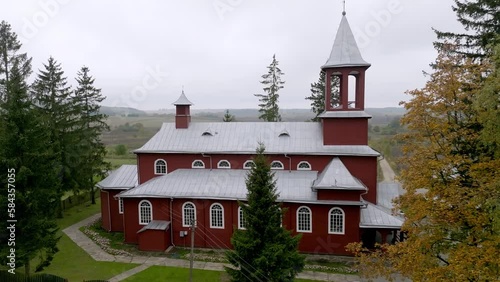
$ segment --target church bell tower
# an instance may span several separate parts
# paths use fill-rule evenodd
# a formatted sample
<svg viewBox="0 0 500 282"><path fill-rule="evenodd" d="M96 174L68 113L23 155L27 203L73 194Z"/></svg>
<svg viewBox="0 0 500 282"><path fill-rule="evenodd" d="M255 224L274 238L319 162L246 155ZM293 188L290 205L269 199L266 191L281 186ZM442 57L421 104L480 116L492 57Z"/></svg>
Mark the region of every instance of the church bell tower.
<svg viewBox="0 0 500 282"><path fill-rule="evenodd" d="M325 64L320 68L326 73L325 90L325 110L320 116L323 128L323 141L324 145L368 145L368 120L371 116L364 112L365 104L365 72L371 65L365 61L362 57L347 19L344 11L329 58Z"/></svg>

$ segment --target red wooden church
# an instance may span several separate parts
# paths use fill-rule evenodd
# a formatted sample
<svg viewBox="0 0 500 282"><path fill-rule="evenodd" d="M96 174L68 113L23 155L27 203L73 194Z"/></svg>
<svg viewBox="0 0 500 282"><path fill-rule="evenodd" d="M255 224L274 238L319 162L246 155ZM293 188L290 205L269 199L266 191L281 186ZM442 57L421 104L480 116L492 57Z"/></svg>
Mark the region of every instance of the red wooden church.
<svg viewBox="0 0 500 282"><path fill-rule="evenodd" d="M362 241L369 245L376 241L390 241L402 224L402 219L392 215L389 208L377 204L377 172L377 160L379 153L368 146L368 114L364 111L365 72L371 65L363 60L345 15L343 15L329 59L322 68L326 73L326 111L320 115L321 122L232 122L192 123L190 116L191 103L183 92L175 103L176 114L174 123L164 123L158 133L140 148L134 151L137 156L137 165L123 165L98 184L101 191L102 226L107 230L124 232L125 242L135 244L142 250L162 251L171 246L189 246L191 237L190 227L192 220L196 221L195 246L205 248L231 248L230 239L234 229L245 229L245 218L236 202L246 200L245 178L253 164L252 158L259 143L263 143L277 182L278 200L287 211L282 220L283 227L303 234L299 247L301 252L336 254L346 254L345 245L351 242ZM332 99L331 79L340 79L339 99ZM355 78L354 101L349 101L349 77Z"/></svg>

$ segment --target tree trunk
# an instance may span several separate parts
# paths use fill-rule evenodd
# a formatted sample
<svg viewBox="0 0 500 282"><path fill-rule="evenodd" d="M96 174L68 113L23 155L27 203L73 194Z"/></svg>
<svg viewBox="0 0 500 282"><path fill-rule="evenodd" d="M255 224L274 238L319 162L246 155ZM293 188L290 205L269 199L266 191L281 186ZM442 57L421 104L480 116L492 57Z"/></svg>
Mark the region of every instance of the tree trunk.
<svg viewBox="0 0 500 282"><path fill-rule="evenodd" d="M30 275L30 263L29 258L25 264L25 275L28 276Z"/></svg>
<svg viewBox="0 0 500 282"><path fill-rule="evenodd" d="M96 204L95 197L94 185L93 187L92 185L90 189L91 203L92 205Z"/></svg>

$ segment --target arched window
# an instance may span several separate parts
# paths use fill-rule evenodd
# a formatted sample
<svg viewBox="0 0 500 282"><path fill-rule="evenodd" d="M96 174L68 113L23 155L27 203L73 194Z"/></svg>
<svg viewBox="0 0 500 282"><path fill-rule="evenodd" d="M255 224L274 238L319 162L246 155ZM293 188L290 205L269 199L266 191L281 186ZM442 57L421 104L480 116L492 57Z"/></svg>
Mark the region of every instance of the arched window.
<svg viewBox="0 0 500 282"><path fill-rule="evenodd" d="M151 222L152 218L152 206L150 202L146 200L144 200L140 202L138 206L139 210L139 224L144 225L146 225Z"/></svg>
<svg viewBox="0 0 500 282"><path fill-rule="evenodd" d="M219 228L223 229L224 227L224 210L222 205L217 203L215 203L211 205L210 210L210 227L213 228Z"/></svg>
<svg viewBox="0 0 500 282"><path fill-rule="evenodd" d="M306 161L301 161L297 166L297 170L311 170L311 164Z"/></svg>
<svg viewBox="0 0 500 282"><path fill-rule="evenodd" d="M194 204L190 202L187 202L183 204L182 209L182 217L183 227L191 227L191 226L193 222L194 221L196 225L196 209Z"/></svg>
<svg viewBox="0 0 500 282"><path fill-rule="evenodd" d="M230 162L226 160L222 160L218 162L217 167L220 168L231 168Z"/></svg>
<svg viewBox="0 0 500 282"><path fill-rule="evenodd" d="M312 232L312 221L311 223L312 217L311 209L305 206L303 206L298 208L297 213L297 232Z"/></svg>
<svg viewBox="0 0 500 282"><path fill-rule="evenodd" d="M345 232L344 228L345 224L345 215L343 210L339 208L332 208L329 212L329 224L328 229L330 234L344 234Z"/></svg>
<svg viewBox="0 0 500 282"><path fill-rule="evenodd" d="M283 170L284 168L284 166L282 162L280 161L273 161L271 164L271 169L276 170Z"/></svg>
<svg viewBox="0 0 500 282"><path fill-rule="evenodd" d="M252 160L248 160L243 164L243 168L246 169L250 169L255 166L255 164Z"/></svg>
<svg viewBox="0 0 500 282"><path fill-rule="evenodd" d="M155 174L166 174L167 172L167 165L166 161L162 159L157 159L159 160L156 160L154 165L155 167Z"/></svg>
<svg viewBox="0 0 500 282"><path fill-rule="evenodd" d="M205 168L205 165L203 161L201 160L195 160L194 162L193 160L192 167L193 168Z"/></svg>
<svg viewBox="0 0 500 282"><path fill-rule="evenodd" d="M238 229L246 229L246 218L244 216L243 211L241 207L238 207Z"/></svg>

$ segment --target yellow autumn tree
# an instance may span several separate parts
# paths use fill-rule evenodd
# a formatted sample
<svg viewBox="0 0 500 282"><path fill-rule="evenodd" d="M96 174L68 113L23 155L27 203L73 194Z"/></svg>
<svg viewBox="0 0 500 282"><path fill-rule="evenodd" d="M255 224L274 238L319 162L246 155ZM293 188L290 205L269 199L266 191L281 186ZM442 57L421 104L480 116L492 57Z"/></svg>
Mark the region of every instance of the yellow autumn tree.
<svg viewBox="0 0 500 282"><path fill-rule="evenodd" d="M456 46L448 44L440 50L434 66L434 70L424 88L406 92L411 96L410 102L402 102L407 112L400 122L408 128L408 132L398 137L404 142L402 164L403 168L400 180L406 192L396 202L396 208L404 212L405 222L402 228L406 235L406 240L392 245L380 245L376 251L363 249L361 243L349 245L349 249L358 255L362 273L369 277L384 276L394 279L394 273L418 281L500 281L500 237L498 225L500 190L498 144L494 141L484 142L483 130L496 130L500 135L499 125L494 129L483 126L484 121L481 117L498 114L499 95L498 90L487 93L497 97L488 101L497 104L486 107L478 107L476 100L484 96L484 89L494 73L495 63L485 61L477 64L454 51ZM498 78L493 82L498 84Z"/></svg>

